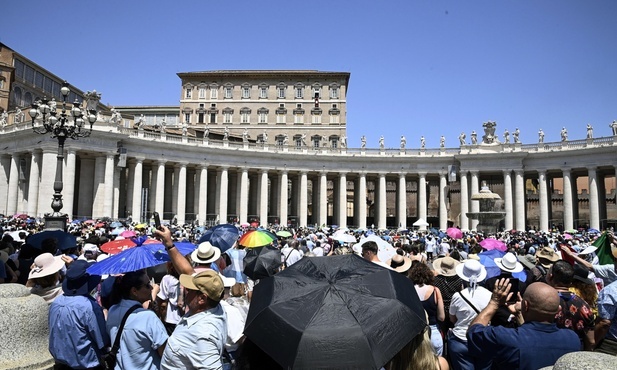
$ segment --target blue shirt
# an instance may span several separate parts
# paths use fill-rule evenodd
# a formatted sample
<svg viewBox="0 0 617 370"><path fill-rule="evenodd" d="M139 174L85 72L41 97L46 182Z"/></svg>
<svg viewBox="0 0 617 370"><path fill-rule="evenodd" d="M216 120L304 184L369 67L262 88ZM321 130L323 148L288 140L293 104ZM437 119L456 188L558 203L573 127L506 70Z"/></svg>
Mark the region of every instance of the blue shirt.
<svg viewBox="0 0 617 370"><path fill-rule="evenodd" d="M105 328L105 319L102 309L94 299L89 296L73 296L59 295L51 304L48 318L50 331L49 344L49 350L56 361L76 369L95 367L99 365L99 359L102 352L101 349L110 345L110 341Z"/></svg>
<svg viewBox="0 0 617 370"><path fill-rule="evenodd" d="M607 334L606 337L613 340L617 340L617 281L610 284L600 291L598 298L598 314L601 319L611 320L611 325Z"/></svg>
<svg viewBox="0 0 617 370"><path fill-rule="evenodd" d="M143 369L158 370L160 363L160 356L156 350L167 341L168 335L163 324L157 315L152 311L139 308L128 317L122 332L120 343L120 348L118 352L116 370L129 369ZM128 309L136 305L142 307L138 301L122 299L118 304L112 306L108 312L107 327L112 344L114 343L117 332L123 318Z"/></svg>
<svg viewBox="0 0 617 370"><path fill-rule="evenodd" d="M501 326L485 326L478 324L469 327L467 334L469 355L476 358L481 362L492 360L493 368L504 369L537 369L548 366L552 366L562 355L580 350L580 340L574 331L567 329L560 329L554 324L547 324L536 322L528 322L517 328L508 328Z"/></svg>

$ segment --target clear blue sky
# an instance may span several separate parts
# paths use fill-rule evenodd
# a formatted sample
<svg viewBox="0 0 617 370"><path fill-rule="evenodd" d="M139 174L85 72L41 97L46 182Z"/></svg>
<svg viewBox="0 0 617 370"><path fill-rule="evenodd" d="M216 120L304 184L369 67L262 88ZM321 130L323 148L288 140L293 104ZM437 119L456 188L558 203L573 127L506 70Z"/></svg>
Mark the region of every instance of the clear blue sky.
<svg viewBox="0 0 617 370"><path fill-rule="evenodd" d="M384 134L386 147L398 147L400 135L406 135L408 147L418 147L420 135L426 137L428 147L438 147L440 134L446 136L446 147L457 147L460 132L482 131L482 122L496 120L498 134L520 128L523 143L537 142L537 131L542 128L548 141L558 141L560 128L565 125L572 140L585 138L586 123L593 124L596 137L610 135L609 124L617 118L617 0L485 0L283 1L157 1L23 1L3 1L0 41L83 90L102 91L104 103L112 105L179 105L180 83L177 72L228 69L309 69L350 72L347 121L349 146L359 147L360 135L367 135L368 147L378 147L378 137Z"/></svg>

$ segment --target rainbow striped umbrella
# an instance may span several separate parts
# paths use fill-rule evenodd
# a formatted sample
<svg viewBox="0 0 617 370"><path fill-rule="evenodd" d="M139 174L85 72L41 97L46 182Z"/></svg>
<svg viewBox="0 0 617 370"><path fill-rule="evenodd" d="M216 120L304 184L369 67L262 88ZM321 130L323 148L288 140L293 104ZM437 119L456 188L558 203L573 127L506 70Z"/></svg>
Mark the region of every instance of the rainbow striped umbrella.
<svg viewBox="0 0 617 370"><path fill-rule="evenodd" d="M238 243L248 248L252 248L264 246L270 244L278 238L273 234L265 230L254 230L248 232L241 237Z"/></svg>

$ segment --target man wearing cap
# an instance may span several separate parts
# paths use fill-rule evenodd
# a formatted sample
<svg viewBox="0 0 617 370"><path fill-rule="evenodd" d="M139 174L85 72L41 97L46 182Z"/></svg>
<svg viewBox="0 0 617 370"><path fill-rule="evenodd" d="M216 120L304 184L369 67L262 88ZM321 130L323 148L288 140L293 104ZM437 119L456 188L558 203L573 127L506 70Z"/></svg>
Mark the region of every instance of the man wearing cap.
<svg viewBox="0 0 617 370"><path fill-rule="evenodd" d="M194 275L181 274L179 281L182 286L187 289L185 304L189 309L188 313L178 323L175 330L168 340L161 362L161 369L221 369L224 345L227 340L227 318L224 310L219 303L223 296L224 290L224 284L218 273L212 270L207 270Z"/></svg>
<svg viewBox="0 0 617 370"><path fill-rule="evenodd" d="M517 320L524 323L518 328L510 328L488 325L499 308L505 306L510 294L511 283L509 279L500 279L496 283L489 303L471 323L467 332L468 347L469 355L482 362L492 361L492 369L537 369L553 365L562 355L580 350L580 342L578 336L572 330L559 328L553 322L559 307L559 295L555 289L544 283L535 283L530 285L525 292L521 301L511 307L516 307Z"/></svg>
<svg viewBox="0 0 617 370"><path fill-rule="evenodd" d="M49 350L55 360L54 369L84 369L101 368L100 359L104 349L110 345L110 340L106 330L105 318L102 309L94 299L90 296L90 292L95 289L100 281L101 276L91 276L85 271L91 264L83 260L79 260L72 263L66 274L62 287L64 294L56 298L51 304L48 318L50 334L49 339Z"/></svg>

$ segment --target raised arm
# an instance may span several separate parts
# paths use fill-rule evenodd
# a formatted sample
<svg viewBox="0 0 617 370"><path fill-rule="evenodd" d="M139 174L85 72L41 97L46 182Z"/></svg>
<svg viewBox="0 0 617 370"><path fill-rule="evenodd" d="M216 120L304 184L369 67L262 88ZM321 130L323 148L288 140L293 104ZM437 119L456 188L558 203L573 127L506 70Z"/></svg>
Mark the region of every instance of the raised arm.
<svg viewBox="0 0 617 370"><path fill-rule="evenodd" d="M192 265L190 263L178 250L173 243L171 235L171 231L165 226L161 226L160 229L155 230L156 237L162 241L165 247L173 265L177 272L181 274L187 274L191 275L195 272Z"/></svg>

